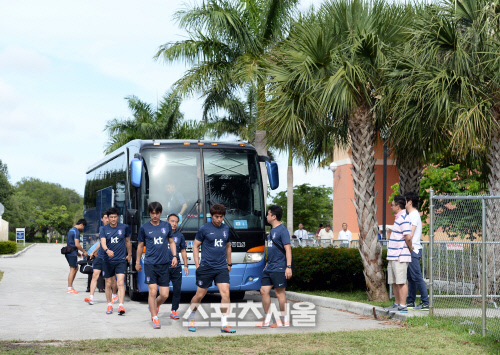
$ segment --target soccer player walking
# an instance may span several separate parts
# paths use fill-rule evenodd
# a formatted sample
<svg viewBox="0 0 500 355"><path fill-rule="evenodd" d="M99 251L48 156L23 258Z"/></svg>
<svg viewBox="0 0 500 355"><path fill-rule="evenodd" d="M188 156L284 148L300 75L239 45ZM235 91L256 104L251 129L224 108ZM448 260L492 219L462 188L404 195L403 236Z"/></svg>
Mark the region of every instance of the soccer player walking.
<svg viewBox="0 0 500 355"><path fill-rule="evenodd" d="M144 246L146 246L144 265L145 283L148 284L149 295L148 300L149 308L154 329L160 329L161 327L158 315L159 308L165 302L169 295L169 266L175 268L177 264L176 246L172 234L172 229L170 223L160 220L162 209L162 205L158 202L153 202L148 205L148 210L151 220L140 227L138 237L137 259L135 267L137 271L142 271L141 258ZM171 249L172 257L168 254ZM159 295L156 294L159 287ZM170 245L170 250L167 246Z"/></svg>
<svg viewBox="0 0 500 355"><path fill-rule="evenodd" d="M117 281L119 306L118 311L119 316L125 314L124 304L125 291L124 280L128 262L130 262L132 250L130 239L131 230L129 226L118 222L119 209L111 207L108 211L108 216L109 224L104 226L100 231L100 236L101 246L104 251L103 276L105 279L105 287L107 303L108 303L106 314L113 314L112 299L112 278L116 277Z"/></svg>
<svg viewBox="0 0 500 355"><path fill-rule="evenodd" d="M182 267L180 263L175 267L169 267L169 276L172 283L173 289L172 305L171 310L170 318L176 320L180 319L177 311L179 307L181 297L182 275ZM172 228L173 234L172 234L176 247L177 255L181 253L184 264L184 270L185 276L189 276L185 238L183 234L177 230L179 218L176 214L170 214L168 217L168 221ZM170 248L169 251L169 257L171 258L174 256Z"/></svg>
<svg viewBox="0 0 500 355"><path fill-rule="evenodd" d="M268 243L268 259L262 275L262 284L261 288L262 302L266 319L256 325L259 327L270 327L274 328L281 327L289 327L289 322L286 307L286 298L285 293L287 282L292 276L292 255L290 241L290 235L287 229L281 222L283 212L281 207L276 205L270 206L266 217L268 222L272 227L267 239ZM271 302L270 291L274 287L276 295L278 299L281 316L274 324L270 324L272 315L270 311Z"/></svg>
<svg viewBox="0 0 500 355"><path fill-rule="evenodd" d="M230 309L230 293L229 289L230 283L229 273L232 267L231 260L231 247L229 234L230 230L228 226L222 223L226 212L225 207L221 204L214 204L210 209L211 221L202 226L196 235L193 248L193 255L196 268L196 276L197 292L191 301L190 308L191 312L188 318L189 324L188 331L196 332L195 317L197 308L214 281L217 286L221 297L221 332L228 333L234 333L237 331L228 325L228 317ZM202 257L200 262L199 255L199 249L202 245Z"/></svg>

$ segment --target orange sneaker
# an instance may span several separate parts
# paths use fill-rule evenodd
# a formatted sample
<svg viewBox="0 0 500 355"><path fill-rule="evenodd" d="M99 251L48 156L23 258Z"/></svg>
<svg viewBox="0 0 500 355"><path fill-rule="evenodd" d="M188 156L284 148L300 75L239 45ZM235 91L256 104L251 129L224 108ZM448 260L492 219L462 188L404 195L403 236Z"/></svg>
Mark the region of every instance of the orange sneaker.
<svg viewBox="0 0 500 355"><path fill-rule="evenodd" d="M189 323L188 330L192 332L196 332L196 325L194 320L190 320Z"/></svg>
<svg viewBox="0 0 500 355"><path fill-rule="evenodd" d="M170 318L176 320L180 319L180 318L177 311L171 311Z"/></svg>
<svg viewBox="0 0 500 355"><path fill-rule="evenodd" d="M106 315L107 314L112 314L113 312L113 308L111 305L107 307Z"/></svg>
<svg viewBox="0 0 500 355"><path fill-rule="evenodd" d="M154 330L155 329L161 329L161 326L158 318L154 319L153 317L152 321Z"/></svg>
<svg viewBox="0 0 500 355"><path fill-rule="evenodd" d="M112 302L111 303L115 304L113 303L117 302L118 299L116 295L115 297L112 297Z"/></svg>
<svg viewBox="0 0 500 355"><path fill-rule="evenodd" d="M232 328L228 325L221 327L221 332L226 333L236 333L236 330Z"/></svg>
<svg viewBox="0 0 500 355"><path fill-rule="evenodd" d="M258 323L254 326L259 327L270 327L270 320L269 322L265 322L265 318L263 318L261 322Z"/></svg>
<svg viewBox="0 0 500 355"><path fill-rule="evenodd" d="M78 294L79 292L72 288L73 289L67 289L67 293Z"/></svg>
<svg viewBox="0 0 500 355"><path fill-rule="evenodd" d="M118 314L121 315L125 314L125 310L123 306L119 306L118 310Z"/></svg>
<svg viewBox="0 0 500 355"><path fill-rule="evenodd" d="M89 303L89 305L93 305L94 304L93 299L94 298L86 297L84 300L84 301Z"/></svg>
<svg viewBox="0 0 500 355"><path fill-rule="evenodd" d="M289 327L289 321L287 321L283 323L280 318L279 320L278 318L278 321L270 326L272 328L285 327Z"/></svg>

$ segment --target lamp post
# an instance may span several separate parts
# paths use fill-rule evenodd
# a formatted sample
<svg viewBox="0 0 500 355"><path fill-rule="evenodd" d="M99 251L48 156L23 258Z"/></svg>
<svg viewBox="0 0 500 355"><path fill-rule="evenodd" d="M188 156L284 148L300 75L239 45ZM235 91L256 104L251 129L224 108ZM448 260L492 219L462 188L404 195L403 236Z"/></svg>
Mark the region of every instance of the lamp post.
<svg viewBox="0 0 500 355"><path fill-rule="evenodd" d="M338 166L335 162L332 162L329 166L329 167L333 174L333 178L332 195L332 227L333 225L333 216L334 218L333 211L334 191L335 179L335 177L340 177L340 175L335 175L335 171L337 170Z"/></svg>

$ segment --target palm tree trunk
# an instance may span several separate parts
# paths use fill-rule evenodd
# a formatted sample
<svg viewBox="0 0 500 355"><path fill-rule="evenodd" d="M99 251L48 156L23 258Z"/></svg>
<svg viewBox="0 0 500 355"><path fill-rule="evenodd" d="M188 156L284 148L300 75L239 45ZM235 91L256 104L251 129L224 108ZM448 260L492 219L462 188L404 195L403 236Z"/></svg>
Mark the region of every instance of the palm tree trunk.
<svg viewBox="0 0 500 355"><path fill-rule="evenodd" d="M496 196L500 196L500 132L495 129L492 133L491 144L488 156L490 171L489 179L488 183L489 195ZM500 291L500 246L496 244L487 244L486 255L488 294L493 294L498 295ZM486 222L486 242L500 242L500 200L496 199L486 200L487 215Z"/></svg>
<svg viewBox="0 0 500 355"><path fill-rule="evenodd" d="M290 234L290 236L293 235L293 196L293 155L292 148L290 145L289 150L288 164L287 181L287 228Z"/></svg>
<svg viewBox="0 0 500 355"><path fill-rule="evenodd" d="M359 239L359 248L364 269L364 274L367 287L367 293L370 300L377 301L385 301L389 300L386 285L386 279L382 265L382 248L378 240L378 224L376 216L377 206L375 202L375 166L374 147L376 134L374 121L369 108L363 105L358 108L351 116L349 122L349 128L351 140L352 158L352 171L355 198L353 202L355 206L360 234Z"/></svg>
<svg viewBox="0 0 500 355"><path fill-rule="evenodd" d="M263 124L265 103L265 86L264 82L259 81L257 87L257 129L255 135L255 147L258 155L267 155L267 145L266 132L265 128ZM267 190L268 184L267 169L265 163L260 163L263 190L264 206L267 211Z"/></svg>
<svg viewBox="0 0 500 355"><path fill-rule="evenodd" d="M403 159L397 159L397 166L399 173L399 194L404 195L409 192L415 192L419 195L420 186L420 182L422 178L422 165L420 159L416 158L405 158Z"/></svg>

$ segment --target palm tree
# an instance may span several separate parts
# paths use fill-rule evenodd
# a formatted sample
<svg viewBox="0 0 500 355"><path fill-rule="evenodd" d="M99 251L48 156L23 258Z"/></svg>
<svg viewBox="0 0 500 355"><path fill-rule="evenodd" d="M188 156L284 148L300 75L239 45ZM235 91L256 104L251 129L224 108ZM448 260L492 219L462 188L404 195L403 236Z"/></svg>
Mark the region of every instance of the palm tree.
<svg viewBox="0 0 500 355"><path fill-rule="evenodd" d="M302 93L303 102L307 107L311 122L324 120L344 134L344 142L350 142L352 154L355 206L357 213L360 238L359 248L364 268L369 298L375 300L388 300L382 264L382 249L378 241L378 225L376 217L375 191L375 166L374 149L378 128L385 124L382 115L376 115L375 109L380 98L380 92L383 82L383 70L392 49L401 43L404 38L401 26L409 23L413 13L404 5L389 4L381 0L368 1L354 0L330 0L323 5L318 13L318 25L304 23L298 31L292 33L283 54L288 60L293 71L291 81L285 76L276 75L274 81L288 86L289 90Z"/></svg>
<svg viewBox="0 0 500 355"><path fill-rule="evenodd" d="M407 68L397 71L394 79L402 84L397 90L400 94L404 93L407 107L415 107L419 115L429 117L429 124L437 127L449 143L451 151L462 156L476 156L488 152L490 171L488 187L490 195L500 195L500 133L499 129L500 109L500 62L500 24L499 19L500 1L469 0L453 1L448 0L441 3L433 8L417 22L412 40L413 54L399 66ZM500 241L499 229L500 206L495 200L488 203L486 234L489 241ZM499 276L494 274L491 265L500 262L500 255L493 261L494 255L490 252L487 257L489 285L496 288L487 292L496 293L499 286L493 280ZM439 137L429 140L432 149L439 144ZM401 106L400 113L405 109Z"/></svg>
<svg viewBox="0 0 500 355"><path fill-rule="evenodd" d="M183 41L166 43L160 47L154 58L170 62L181 60L192 66L175 85L174 93L189 94L200 93L204 99L204 121L223 121L226 128L229 124L241 128L240 124L253 126L257 129L253 137L258 154L266 154L266 128L263 123L265 108L266 59L272 49L278 45L283 35L287 32L289 23L293 16L298 0L204 0L176 13L175 17L182 28L186 29L189 34L189 39ZM256 105L255 113L247 117L241 115L241 107L246 105L251 106L254 101ZM253 96L244 103L240 102L240 95ZM267 177L262 166L264 186L267 186ZM218 110L225 111L228 115L221 119ZM255 117L256 122L247 122Z"/></svg>
<svg viewBox="0 0 500 355"><path fill-rule="evenodd" d="M180 98L173 96L169 91L161 100L156 110L149 104L142 101L135 96L129 96L125 98L132 113L133 117L126 119L120 119L116 118L108 122L105 127L110 139L105 148L105 153L108 154L132 140L137 139L203 139L205 135L209 130L209 126L199 122L193 121L183 121L183 113L179 110L181 102Z"/></svg>

